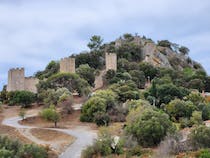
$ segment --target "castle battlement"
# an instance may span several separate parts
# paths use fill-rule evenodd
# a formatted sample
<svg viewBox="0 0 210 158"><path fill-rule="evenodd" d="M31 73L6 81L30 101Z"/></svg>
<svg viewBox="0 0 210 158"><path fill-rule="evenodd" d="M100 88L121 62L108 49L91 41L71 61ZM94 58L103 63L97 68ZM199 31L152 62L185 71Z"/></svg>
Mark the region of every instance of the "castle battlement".
<svg viewBox="0 0 210 158"><path fill-rule="evenodd" d="M8 80L7 89L8 93L10 91L25 90L30 91L36 93L37 91L36 84L38 84L39 80L37 78L30 76L32 77L25 77L25 72L24 68L13 68L8 71Z"/></svg>
<svg viewBox="0 0 210 158"><path fill-rule="evenodd" d="M116 53L107 53L105 54L106 66L106 71L111 70L115 70L116 72L117 68L117 57Z"/></svg>
<svg viewBox="0 0 210 158"><path fill-rule="evenodd" d="M69 57L64 57L66 58L61 58L60 63L60 72L64 72L75 73L75 58Z"/></svg>

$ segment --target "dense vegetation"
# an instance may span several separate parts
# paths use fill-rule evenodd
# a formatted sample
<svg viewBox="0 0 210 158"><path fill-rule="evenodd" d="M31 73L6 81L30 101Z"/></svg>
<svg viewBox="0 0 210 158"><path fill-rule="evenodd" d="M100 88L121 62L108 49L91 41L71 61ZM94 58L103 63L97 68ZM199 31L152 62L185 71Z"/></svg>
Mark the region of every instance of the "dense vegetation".
<svg viewBox="0 0 210 158"><path fill-rule="evenodd" d="M134 36L130 34L124 34L120 39L109 43L103 44L103 39L99 36L93 36L88 44L90 51L80 53L72 56L76 58L76 73L59 73L59 63L55 61L51 61L47 66L44 71L39 71L34 75L40 79L38 86L38 92L37 96L28 92L20 91L7 93L5 87L1 93L0 98L2 102L10 103L10 105L19 104L26 107L36 100L37 102L44 103L46 108L42 111L41 116L47 120L54 122L56 127L61 115L56 111L56 107L61 105L62 109L61 114L72 114L73 94L77 93L82 97L86 97L86 102L82 105L80 120L86 122L93 122L100 126L108 126L114 122L124 122L124 127L119 135L119 140L115 142L116 137L111 135L106 129L101 131L97 140L83 152L84 157L91 157L94 155L106 156L112 154L122 154L125 147L127 154L140 156L144 147L153 147L157 146L169 138L175 142L174 146L168 144L171 153L179 153L176 151L183 151L196 150L202 148L209 148L208 141L210 139L209 128L202 125L204 121L210 119L210 104L205 100L201 94L202 90L210 91L210 78L203 69L201 65L190 59L189 54L190 50L186 47L175 44L167 40L158 41L157 43L145 37ZM117 53L117 71L111 70L107 71L103 77L104 89L91 92L96 77L99 71L104 69L106 51L107 52ZM158 51L168 59L170 66L155 66L150 62L145 62L144 49L148 43L155 47ZM186 141L188 146L180 149L180 139L177 134L181 128L189 127L193 129ZM210 154L208 150L201 151L200 155Z"/></svg>
<svg viewBox="0 0 210 158"><path fill-rule="evenodd" d="M7 137L3 136L0 136L0 157L3 158L37 158L47 158L47 151L42 147L40 147L36 145L32 144L28 144L24 145L22 144L17 140L12 140Z"/></svg>

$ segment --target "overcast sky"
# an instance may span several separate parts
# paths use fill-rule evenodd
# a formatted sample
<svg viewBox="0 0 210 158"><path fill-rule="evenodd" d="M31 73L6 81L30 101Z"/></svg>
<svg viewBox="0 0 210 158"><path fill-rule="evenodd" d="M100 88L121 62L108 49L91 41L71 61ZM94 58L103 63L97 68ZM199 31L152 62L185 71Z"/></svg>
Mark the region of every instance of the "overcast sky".
<svg viewBox="0 0 210 158"><path fill-rule="evenodd" d="M137 33L151 38L156 41L163 39L167 39L172 42L187 46L191 50L190 55L193 59L203 64L209 75L210 73L210 0L108 0L104 1L100 0L0 0L0 88L7 83L7 72L10 68L17 67L25 67L26 75L33 75L36 71L44 69L44 68L50 60L56 60L87 49L86 45L92 35L101 35L105 43L114 40L121 35L125 33Z"/></svg>

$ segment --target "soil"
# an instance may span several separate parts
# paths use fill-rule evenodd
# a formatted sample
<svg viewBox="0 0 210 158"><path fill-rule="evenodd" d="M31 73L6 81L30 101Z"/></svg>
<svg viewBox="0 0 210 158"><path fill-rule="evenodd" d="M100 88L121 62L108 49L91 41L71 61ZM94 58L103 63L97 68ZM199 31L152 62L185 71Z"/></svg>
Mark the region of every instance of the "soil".
<svg viewBox="0 0 210 158"><path fill-rule="evenodd" d="M76 111L75 111L71 114L63 116L65 115L63 115L61 119L58 123L57 125L58 127L56 128L74 128L78 126L85 126L89 127L94 130L97 129L97 126L93 123L80 122L80 110ZM54 127L54 123L53 122L49 122L45 120L39 116L35 116L33 117L29 117L25 119L24 120L19 122L20 124L30 126L34 126L42 128L52 128Z"/></svg>

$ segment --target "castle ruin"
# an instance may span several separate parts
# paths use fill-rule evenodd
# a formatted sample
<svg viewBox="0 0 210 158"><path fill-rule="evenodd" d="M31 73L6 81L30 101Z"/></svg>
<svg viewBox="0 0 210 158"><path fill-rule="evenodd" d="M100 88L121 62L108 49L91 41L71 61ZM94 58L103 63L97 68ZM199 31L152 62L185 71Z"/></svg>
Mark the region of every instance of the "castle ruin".
<svg viewBox="0 0 210 158"><path fill-rule="evenodd" d="M115 70L116 72L117 68L117 57L116 53L106 53L105 57L106 65L106 71L111 70Z"/></svg>
<svg viewBox="0 0 210 158"><path fill-rule="evenodd" d="M60 61L60 72L61 72L75 73L75 58L68 57L66 58L62 58Z"/></svg>
<svg viewBox="0 0 210 158"><path fill-rule="evenodd" d="M10 69L8 72L8 79L7 90L8 92L12 91L23 90L29 91L35 93L37 93L36 83L37 85L39 81L37 78L31 77L25 77L25 72L24 68L16 68L14 69Z"/></svg>

